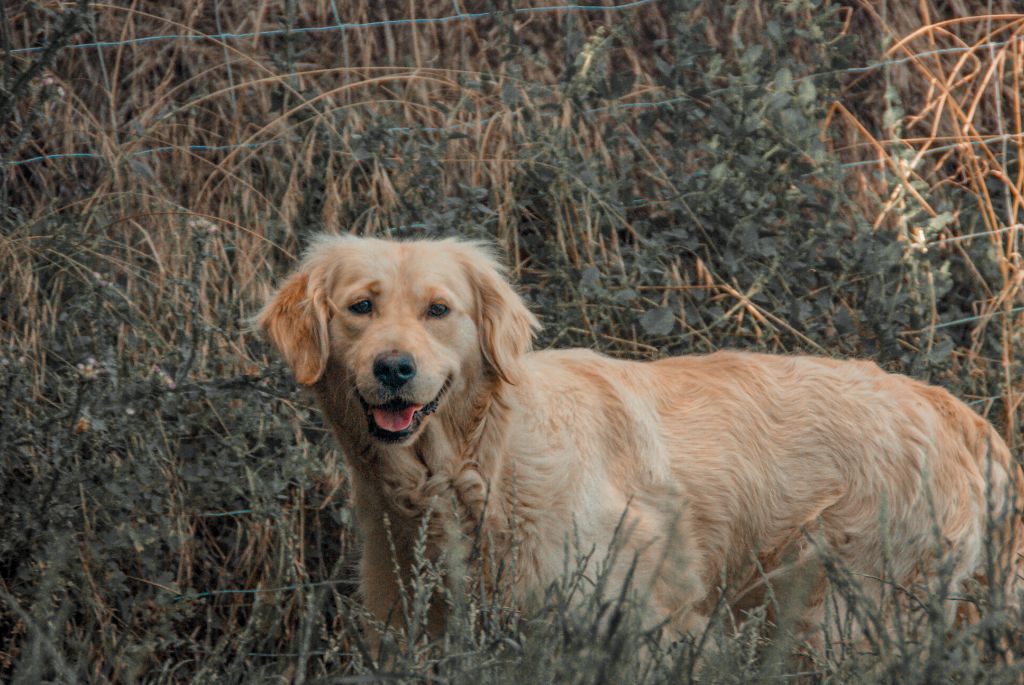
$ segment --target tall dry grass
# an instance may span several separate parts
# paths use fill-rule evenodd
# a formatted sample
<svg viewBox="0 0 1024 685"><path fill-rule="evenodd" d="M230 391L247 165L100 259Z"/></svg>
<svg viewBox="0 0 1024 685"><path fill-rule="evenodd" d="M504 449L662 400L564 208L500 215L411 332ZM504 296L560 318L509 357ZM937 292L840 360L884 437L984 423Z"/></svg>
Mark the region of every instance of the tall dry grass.
<svg viewBox="0 0 1024 685"><path fill-rule="evenodd" d="M407 236L457 233L499 241L545 325L544 345L584 344L633 358L735 345L771 350L863 355L947 385L992 419L1018 451L1024 391L1021 247L1021 21L1010 3L656 2L622 11L498 13L488 18L301 34L289 29L452 15L453 5L285 0L258 3L194 0L184 3L92 4L75 27L70 2L4 4L0 141L0 372L0 497L5 503L0 549L0 672L18 682L85 679L116 682L364 676L370 661L359 642L351 590L356 543L346 505L345 474L314 411L246 325L273 279L294 261L310 232L323 229ZM395 644L409 680L471 668L463 678L658 682L699 676L696 641L642 664L622 655L651 647L648 635L598 633L597 603L575 611L555 597L552 621L524 630L498 606L467 608L457 646ZM995 610L976 628L953 628L919 605L900 631L854 636L811 658L808 677L836 681L933 677L937 666L962 678L1018 679L1020 627ZM703 666L706 681L792 677L801 667L778 655L761 614L705 636L724 656ZM173 40L13 54L7 48L173 35ZM283 35L196 41L195 36L281 30ZM68 152L91 156L27 160Z"/></svg>
<svg viewBox="0 0 1024 685"><path fill-rule="evenodd" d="M1020 445L1021 378L1019 354L1022 322L1020 306L1024 279L1022 256L1022 207L1024 132L1021 127L1022 15L1013 13L1010 3L990 3L989 13L979 13L969 4L957 3L944 15L925 3L912 9L906 4L863 5L863 21L879 33L880 60L897 63L884 70L885 80L859 95L852 106L837 102L831 116L847 140L840 150L851 162L874 161L857 174L862 208L874 227L887 229L914 251L943 250L962 258L987 296L974 302L971 343L962 350L966 367L998 365L1004 378L1003 417L1010 443ZM964 247L974 241L989 245L997 271L982 273ZM980 344L988 337L998 337L1001 356L984 360ZM949 192L960 198L960 206L938 206ZM869 96L883 100L885 107L870 109L867 103ZM852 79L849 89L862 88L867 75ZM940 325L935 311L932 325Z"/></svg>
<svg viewBox="0 0 1024 685"><path fill-rule="evenodd" d="M61 159L5 168L5 189L18 227L6 244L6 286L27 313L6 330L24 354L46 364L34 327L56 325L56 309L33 295L41 289L27 265L40 258L59 261L64 278L92 282L92 271L117 273L129 298L146 312L163 302L190 308L188 289L173 280L191 280L195 264L181 236L212 229L209 246L231 273L198 274L199 309L207 314L240 300L250 312L269 276L301 248L295 226L314 224L361 232L385 232L418 199L401 192L402 152L395 146L373 159L373 126L447 129L452 134L429 174L439 197L457 196L464 188L484 188L499 240L515 248L521 224L542 222L575 267L617 257L619 225L630 231L630 220L594 197L554 206L543 217L531 216L516 174L535 157L533 121L544 115L556 126L575 126L561 83L621 72L633 80L618 104L664 100L676 95L658 83L655 65L668 35L667 9L657 3L627 11L527 14L477 20L235 40L188 40L199 34L235 33L452 14L451 8L345 3L343 18L331 2L237 4L193 2L176 7L95 5L92 26L78 41L178 34L180 39L100 49L64 50L32 85L36 98L21 98L18 120L7 128L16 146L4 151L8 161L61 152L89 152L98 159ZM964 253L965 235L980 233L1001 254L998 279L977 276L990 297L977 303L974 338L984 339L994 325L1002 342L1007 435L1013 440L1019 425L1020 385L1014 375L1014 307L1020 305L1019 153L1019 18L997 4L984 16L962 3L945 8L862 2L845 8L846 28L862 38L854 63L901 60L889 67L845 76L846 88L826 123L845 161L879 160L852 175L864 217L910 246ZM693 2L692 20L705 19L707 45L736 60L740 44L764 30L771 6L755 1L736 11ZM55 216L82 216L83 232L102 239L71 254L38 255L28 227ZM595 113L573 131L579 154L614 165L623 152L609 147L600 132L621 109ZM729 316L772 316L743 300L723 277L691 270L670 287L707 287L738 306ZM58 3L8 10L11 45L30 46L46 42L31 14L60 13ZM983 222L963 230L955 208L948 215L928 197L944 186L961 189L973 198ZM633 143L645 146L650 166L639 174L654 185L672 186L671 170L658 167L658 148L678 143L654 129ZM597 36L601 26L625 28L629 42ZM975 344L967 350L969 364L984 363ZM514 34L519 55L509 59L506 37ZM189 147L249 145L215 153ZM568 32L578 37L572 46L553 39ZM607 214L608 227L596 227L593 215ZM970 48L963 53L933 54L947 47ZM32 60L20 55L10 61L15 68ZM154 147L173 151L135 156ZM243 335L235 352L245 360Z"/></svg>

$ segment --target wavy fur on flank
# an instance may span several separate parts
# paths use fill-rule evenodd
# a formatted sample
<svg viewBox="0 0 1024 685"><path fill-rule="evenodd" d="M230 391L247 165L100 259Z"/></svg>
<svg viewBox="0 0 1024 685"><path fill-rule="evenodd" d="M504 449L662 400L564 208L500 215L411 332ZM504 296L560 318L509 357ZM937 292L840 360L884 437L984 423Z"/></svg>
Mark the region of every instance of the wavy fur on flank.
<svg viewBox="0 0 1024 685"><path fill-rule="evenodd" d="M701 626L719 599L720 587L737 613L762 601L765 576L776 586L801 579L808 589L798 614L807 629L822 621L825 576L810 562L821 547L841 559L854 574L909 586L933 578L937 549L953 561L954 586L980 575L986 563L986 519L994 513L999 566L1008 570L1005 590L1014 597L1024 537L1019 513L1022 476L1007 447L989 423L943 389L884 372L871 362L730 352L640 362L620 361L582 349L530 351L538 323L508 282L503 270L485 245L452 240L403 242L325 235L314 242L303 261L259 314L259 323L302 383L312 386L342 449L350 473L355 517L364 544L360 570L362 599L386 623L400 598L394 568L407 575L417 531L429 509L432 555L478 526L500 559L517 546L513 601L528 607L563 573L567 540L577 539L584 549L607 550L621 521L621 548L612 562L612 582L631 581L643 593L651 622L665 621L681 632ZM401 352L415 360L416 375L398 390L385 388L373 369L381 354ZM369 429L374 417L394 406L414 417L409 433L384 442ZM436 400L436 413L411 414Z"/></svg>

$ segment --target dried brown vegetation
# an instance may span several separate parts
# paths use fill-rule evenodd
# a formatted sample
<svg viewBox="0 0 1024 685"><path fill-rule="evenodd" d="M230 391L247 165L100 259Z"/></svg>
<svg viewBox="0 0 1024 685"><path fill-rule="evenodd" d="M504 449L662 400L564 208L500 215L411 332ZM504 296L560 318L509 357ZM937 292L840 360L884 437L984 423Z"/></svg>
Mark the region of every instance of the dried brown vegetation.
<svg viewBox="0 0 1024 685"><path fill-rule="evenodd" d="M308 233L325 229L400 236L461 234L498 240L545 326L544 345L580 344L634 357L734 347L864 356L949 387L991 418L1018 455L1024 407L1024 266L1022 262L1024 17L1007 2L715 2L661 0L610 11L509 12L543 4L393 3L278 0L258 3L192 1L184 3L4 3L0 17L0 347L4 394L0 425L0 673L25 683L45 678L115 682L327 677L371 668L353 637L350 592L352 548L343 474L315 412L246 324L273 278L294 262ZM638 665L623 656L644 638L587 634L588 620L556 601L558 636L525 630L497 608L465 613L468 628L449 644L403 647L394 664L411 678L472 668L494 680L623 678L656 682L674 670L724 680L793 673L752 619L745 627L720 626L718 661L697 666L697 646ZM864 655L843 643L811 660L821 679L918 678L934 667L959 677L1019 678L1005 651L1021 652L1020 626L993 610L978 629L948 632L924 609L908 618L901 639L880 630ZM435 20L465 11L491 14L454 20L388 23L412 17Z"/></svg>

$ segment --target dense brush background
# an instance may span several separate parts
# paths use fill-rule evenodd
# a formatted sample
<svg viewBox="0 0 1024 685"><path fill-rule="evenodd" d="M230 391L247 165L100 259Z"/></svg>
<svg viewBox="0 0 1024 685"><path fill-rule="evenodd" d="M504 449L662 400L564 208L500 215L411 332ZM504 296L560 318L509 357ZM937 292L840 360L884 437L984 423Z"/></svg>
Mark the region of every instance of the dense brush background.
<svg viewBox="0 0 1024 685"><path fill-rule="evenodd" d="M627 604L601 595L600 580L568 572L545 617L520 616L468 594L449 596L457 617L444 641L386 641L379 665L354 628L361 613L352 596L356 548L343 465L310 399L246 322L315 231L342 231L399 237L470 236L500 243L528 301L545 324L540 346L586 346L637 359L726 348L862 357L947 387L992 421L1020 458L1024 391L1024 229L1023 18L1009 1L656 0L617 10L524 11L545 0L416 3L361 0L139 0L129 3L3 2L0 13L0 680L15 682L597 682L893 681L1020 682L1024 660L1022 626L1002 611L998 592L973 596L980 619L972 625L947 625L938 591L906 603L908 588L891 588L897 629L880 627L887 608L858 604L867 631L832 626L843 638L807 654L757 612L743 625L720 611L708 633L672 644L636 629ZM834 592L856 594L856 581L831 568ZM488 15L441 22L395 23L399 19L451 17L463 11ZM438 573L426 564L421 581L426 594ZM344 30L301 32L300 28L358 24ZM275 34L204 40L208 34ZM591 600L571 600L594 583Z"/></svg>

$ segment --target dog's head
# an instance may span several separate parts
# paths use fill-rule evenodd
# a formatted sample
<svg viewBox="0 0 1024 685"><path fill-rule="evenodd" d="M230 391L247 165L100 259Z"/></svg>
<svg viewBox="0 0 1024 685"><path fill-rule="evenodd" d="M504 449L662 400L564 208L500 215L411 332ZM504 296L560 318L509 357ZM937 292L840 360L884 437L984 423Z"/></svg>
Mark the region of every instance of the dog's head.
<svg viewBox="0 0 1024 685"><path fill-rule="evenodd" d="M515 384L521 356L529 351L538 322L509 284L493 254L482 244L450 240L401 242L345 236L321 236L313 244L299 268L270 299L256 320L293 370L300 384L350 383L365 412L368 432L377 439L389 443L413 443L429 415L444 408L448 392L463 392L486 379ZM328 369L339 369L340 378L325 378Z"/></svg>

